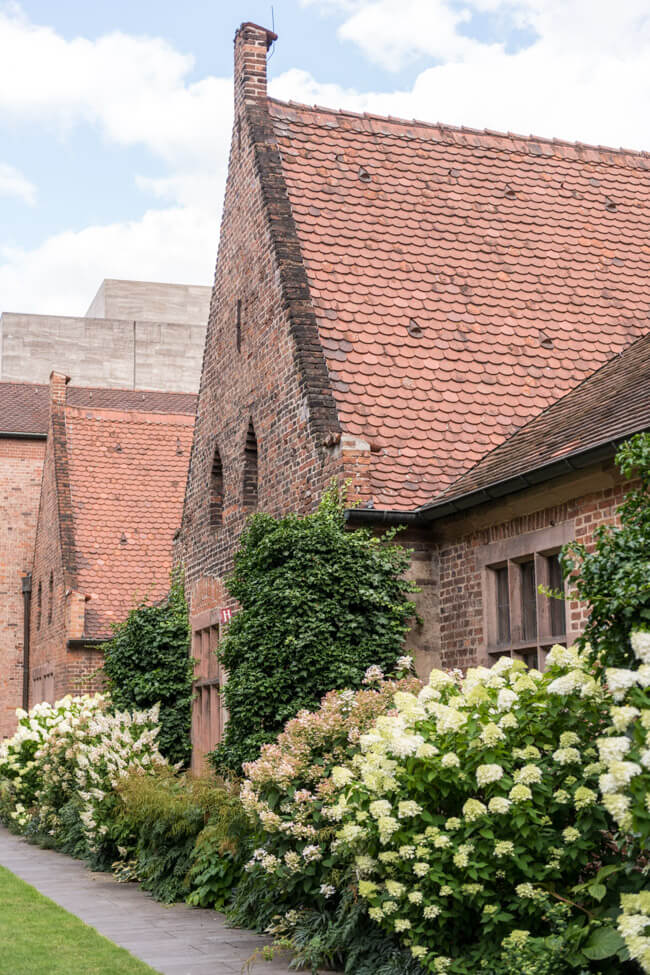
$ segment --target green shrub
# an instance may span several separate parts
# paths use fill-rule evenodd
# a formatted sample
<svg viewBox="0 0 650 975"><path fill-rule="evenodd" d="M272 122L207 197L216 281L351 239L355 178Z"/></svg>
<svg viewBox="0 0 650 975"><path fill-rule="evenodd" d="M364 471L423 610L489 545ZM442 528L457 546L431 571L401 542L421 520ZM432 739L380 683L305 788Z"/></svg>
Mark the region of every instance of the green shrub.
<svg viewBox="0 0 650 975"><path fill-rule="evenodd" d="M126 711L146 709L160 702L160 722L159 749L171 764L187 765L191 757L190 727L191 718L193 666L189 654L189 631L188 614L182 579L176 574L167 598L161 603L154 605L141 604L130 612L126 620L116 626L113 638L104 645L104 670L113 708Z"/></svg>
<svg viewBox="0 0 650 975"><path fill-rule="evenodd" d="M643 886L642 847L634 835L614 832L606 803L598 794L605 766L597 750L612 721L622 723L606 687L594 680L587 657L570 648L554 647L549 655L547 672L527 671L524 664L504 657L491 669L471 668L462 682L436 670L420 695L396 694L397 715L379 717L373 729L360 740L361 750L345 768L331 774L341 785L324 814L337 824L338 853L357 863L359 896L369 905L369 916L387 932L396 934L428 971L462 975L505 975L520 970L532 975L563 975L570 972L625 972L629 953L615 926L622 892L634 894ZM623 766L624 779L637 771Z"/></svg>
<svg viewBox="0 0 650 975"><path fill-rule="evenodd" d="M639 486L628 493L618 511L620 527L600 526L594 533L594 545L586 546L576 542L566 545L561 556L565 575L572 575L577 597L589 604L589 618L580 642L581 646L589 645L594 659L607 666L625 667L633 660L629 639L630 630L645 626L650 628L650 434L643 433L635 436L621 446L616 457L617 464L626 478L639 480Z"/></svg>
<svg viewBox="0 0 650 975"><path fill-rule="evenodd" d="M123 777L116 787L120 800L116 826L123 860L113 867L124 876L127 865L129 877L137 879L158 900L169 903L188 897L191 903L199 903L203 906L222 906L238 876L237 818L244 820L243 811L234 791L211 777L194 778L189 775L179 775L167 766L145 774L140 772ZM209 847L210 865L205 863L206 851ZM213 870L214 878L207 877L208 866Z"/></svg>
<svg viewBox="0 0 650 975"><path fill-rule="evenodd" d="M303 518L291 514L279 520L264 514L253 515L244 534L227 587L242 608L233 618L219 654L229 676L225 688L225 702L229 715L225 738L212 755L216 770L224 774L240 772L243 763L257 758L261 745L274 739L288 720L302 709L315 710L324 694L335 688L360 688L366 668L375 663L388 672L394 669L414 608L407 595L416 588L403 577L409 563L409 552L392 542L394 531L379 539L366 530L348 531L345 527L342 502L336 490L329 490L315 513Z"/></svg>
<svg viewBox="0 0 650 975"><path fill-rule="evenodd" d="M241 797L259 841L237 891L229 916L238 923L274 933L280 944L291 947L300 963L311 967L336 966L355 973L382 960L385 966L394 954L397 973L418 968L412 959L406 965L402 948L370 922L364 908L360 909L350 884L349 869L334 854L332 843L337 828L321 814L335 785L330 778L331 769L349 761L358 750L359 737L371 727L379 715L392 711L395 692L418 691L423 684L413 675L385 681L377 665L369 668L362 691L330 691L315 712L301 712L287 724L275 743L263 746L259 760L246 765Z"/></svg>

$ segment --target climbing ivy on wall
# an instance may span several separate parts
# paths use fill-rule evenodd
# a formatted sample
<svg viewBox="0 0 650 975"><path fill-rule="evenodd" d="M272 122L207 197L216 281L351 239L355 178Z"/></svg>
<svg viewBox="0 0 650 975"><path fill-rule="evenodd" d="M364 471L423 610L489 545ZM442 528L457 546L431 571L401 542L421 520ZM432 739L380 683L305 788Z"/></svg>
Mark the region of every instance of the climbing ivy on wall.
<svg viewBox="0 0 650 975"><path fill-rule="evenodd" d="M160 724L159 749L170 762L188 764L191 754L190 737L193 665L189 655L189 623L182 576L175 574L167 599L156 605L140 604L131 611L124 622L116 626L113 638L104 645L105 658L104 671L113 707L117 710L145 709L160 701Z"/></svg>
<svg viewBox="0 0 650 975"><path fill-rule="evenodd" d="M223 774L240 771L242 763L257 758L261 745L274 739L286 722L302 709L314 710L329 689L360 688L366 669L375 663L387 672L394 670L415 607L408 597L416 587L404 579L411 553L393 542L395 529L378 538L366 529L346 530L342 497L335 487L327 492L316 512L303 518L293 514L280 518L258 513L251 518L243 535L227 588L240 605L221 644L220 658L228 674L224 699L229 715L224 739L212 755L215 768Z"/></svg>

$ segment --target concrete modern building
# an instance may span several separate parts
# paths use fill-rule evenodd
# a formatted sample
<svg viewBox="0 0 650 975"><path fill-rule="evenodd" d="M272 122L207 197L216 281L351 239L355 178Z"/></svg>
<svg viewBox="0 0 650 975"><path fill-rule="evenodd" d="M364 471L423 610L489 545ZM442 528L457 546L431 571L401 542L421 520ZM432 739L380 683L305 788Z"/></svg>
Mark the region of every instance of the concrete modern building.
<svg viewBox="0 0 650 975"><path fill-rule="evenodd" d="M211 288L203 286L111 280L104 280L84 317L24 314L4 311L0 314L0 381L47 383L53 369L69 375L74 385L190 392L198 391Z"/></svg>

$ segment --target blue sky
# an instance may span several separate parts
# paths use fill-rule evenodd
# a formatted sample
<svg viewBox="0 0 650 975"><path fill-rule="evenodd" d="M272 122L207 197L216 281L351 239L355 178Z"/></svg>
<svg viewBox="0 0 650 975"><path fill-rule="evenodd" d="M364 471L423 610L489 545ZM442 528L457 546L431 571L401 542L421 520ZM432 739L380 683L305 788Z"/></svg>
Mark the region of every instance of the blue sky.
<svg viewBox="0 0 650 975"><path fill-rule="evenodd" d="M219 215L229 141L233 33L243 19L271 26L271 4L265 0L207 3L203 0L94 0L23 0L19 3L0 0L0 310L82 314L102 277L114 276L210 283L216 252ZM396 115L650 149L650 19L643 0L457 0L273 0L278 39L269 64L271 92L279 97Z"/></svg>

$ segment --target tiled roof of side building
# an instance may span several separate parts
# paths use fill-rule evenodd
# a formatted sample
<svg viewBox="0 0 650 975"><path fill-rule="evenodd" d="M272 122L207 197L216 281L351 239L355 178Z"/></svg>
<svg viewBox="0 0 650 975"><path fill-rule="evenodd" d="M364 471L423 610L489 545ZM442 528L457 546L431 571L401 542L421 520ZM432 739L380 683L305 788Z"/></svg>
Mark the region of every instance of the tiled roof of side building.
<svg viewBox="0 0 650 975"><path fill-rule="evenodd" d="M196 394L105 388L78 387L72 386L67 389L67 402L72 405L87 407L103 407L109 409L195 415L197 398ZM47 436L49 421L49 386L42 384L6 382L0 381L0 434L23 436Z"/></svg>
<svg viewBox="0 0 650 975"><path fill-rule="evenodd" d="M645 332L650 322L650 156L644 154L311 108L268 100L330 377L343 429L371 443L375 507L406 510L431 500L513 432Z"/></svg>
<svg viewBox="0 0 650 975"><path fill-rule="evenodd" d="M67 405L65 411L66 441L73 520L77 588L87 596L85 639L102 639L110 636L112 623L123 620L134 605L141 599L157 600L167 592L172 561L173 537L180 523L193 430L194 418L187 413L148 412Z"/></svg>
<svg viewBox="0 0 650 975"><path fill-rule="evenodd" d="M426 509L500 485L531 474L537 479L544 477L544 470L578 454L585 454L602 446L609 445L633 434L650 428L650 332L612 359L579 385L553 404L487 455L474 467L440 494Z"/></svg>
<svg viewBox="0 0 650 975"><path fill-rule="evenodd" d="M137 390L110 388L97 388L69 386L67 392L67 401L68 405L121 410L195 415L197 396L191 393L182 393L148 390Z"/></svg>
<svg viewBox="0 0 650 975"><path fill-rule="evenodd" d="M38 436L43 437L47 435L49 416L49 389L47 385L26 383L0 382L0 434L6 434L22 436Z"/></svg>

